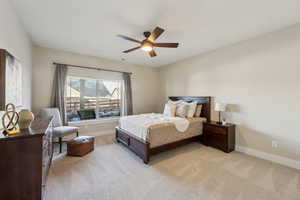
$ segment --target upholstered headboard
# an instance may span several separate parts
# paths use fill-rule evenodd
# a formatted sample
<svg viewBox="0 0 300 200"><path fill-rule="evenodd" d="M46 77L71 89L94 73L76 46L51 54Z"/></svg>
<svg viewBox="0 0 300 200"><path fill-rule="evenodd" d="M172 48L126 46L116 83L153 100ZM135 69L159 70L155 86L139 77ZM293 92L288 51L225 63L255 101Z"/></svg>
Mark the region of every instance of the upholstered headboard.
<svg viewBox="0 0 300 200"><path fill-rule="evenodd" d="M205 117L209 122L211 119L211 97L192 96L191 96L170 96L169 99L173 101L176 101L181 100L186 102L190 102L195 101L198 103L196 104L202 104L202 111L200 116L203 117Z"/></svg>

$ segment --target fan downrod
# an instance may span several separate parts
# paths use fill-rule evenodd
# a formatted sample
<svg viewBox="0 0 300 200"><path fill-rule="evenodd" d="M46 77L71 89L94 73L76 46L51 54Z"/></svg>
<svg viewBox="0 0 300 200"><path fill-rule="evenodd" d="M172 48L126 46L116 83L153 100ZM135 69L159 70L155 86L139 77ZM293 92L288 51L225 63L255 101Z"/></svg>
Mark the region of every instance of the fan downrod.
<svg viewBox="0 0 300 200"><path fill-rule="evenodd" d="M143 33L146 38L148 38L151 34L151 32L147 31Z"/></svg>

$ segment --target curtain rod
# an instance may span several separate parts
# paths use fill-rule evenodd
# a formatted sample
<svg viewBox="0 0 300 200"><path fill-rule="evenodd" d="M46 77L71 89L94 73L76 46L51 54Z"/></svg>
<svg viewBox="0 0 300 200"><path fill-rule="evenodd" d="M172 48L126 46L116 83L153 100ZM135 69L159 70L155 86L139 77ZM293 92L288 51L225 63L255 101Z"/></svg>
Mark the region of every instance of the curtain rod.
<svg viewBox="0 0 300 200"><path fill-rule="evenodd" d="M132 72L128 72L115 70L106 69L94 67L90 67L84 66L75 65L60 63L53 62L54 65L66 65L70 67L74 67L88 69L102 71L116 72L119 73L126 73L130 75L132 75Z"/></svg>

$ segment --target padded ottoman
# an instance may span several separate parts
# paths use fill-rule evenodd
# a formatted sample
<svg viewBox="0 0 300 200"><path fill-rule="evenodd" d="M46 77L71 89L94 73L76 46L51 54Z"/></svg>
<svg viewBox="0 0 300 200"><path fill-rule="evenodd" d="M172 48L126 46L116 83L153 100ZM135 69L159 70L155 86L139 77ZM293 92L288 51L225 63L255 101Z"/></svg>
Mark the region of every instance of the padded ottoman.
<svg viewBox="0 0 300 200"><path fill-rule="evenodd" d="M83 156L94 150L94 137L92 136L79 136L67 142L67 155L72 156Z"/></svg>

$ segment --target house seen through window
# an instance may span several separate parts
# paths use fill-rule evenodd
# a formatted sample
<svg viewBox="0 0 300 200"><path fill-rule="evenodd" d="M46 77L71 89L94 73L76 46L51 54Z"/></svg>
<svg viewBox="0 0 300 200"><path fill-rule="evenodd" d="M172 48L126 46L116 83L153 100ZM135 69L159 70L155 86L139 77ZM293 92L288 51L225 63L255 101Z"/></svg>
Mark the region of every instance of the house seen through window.
<svg viewBox="0 0 300 200"><path fill-rule="evenodd" d="M88 120L106 118L116 117L120 116L121 90L121 81L117 80L107 80L87 78L68 76L67 79L66 92L65 99L67 120L70 122L75 121Z"/></svg>

